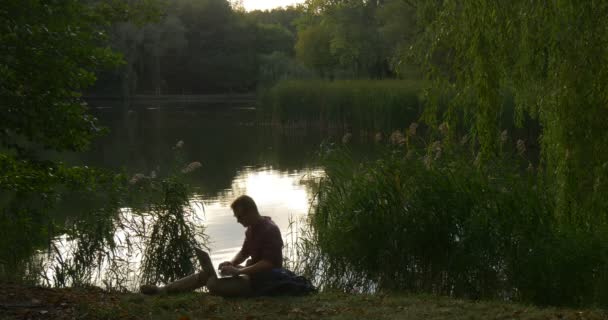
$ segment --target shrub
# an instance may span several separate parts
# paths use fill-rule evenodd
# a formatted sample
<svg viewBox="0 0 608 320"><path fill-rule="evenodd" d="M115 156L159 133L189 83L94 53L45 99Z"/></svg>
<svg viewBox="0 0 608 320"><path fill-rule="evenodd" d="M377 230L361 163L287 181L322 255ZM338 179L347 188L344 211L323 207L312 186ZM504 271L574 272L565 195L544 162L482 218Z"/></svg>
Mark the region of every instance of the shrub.
<svg viewBox="0 0 608 320"><path fill-rule="evenodd" d="M317 253L316 267L322 270L319 280L322 286L345 289L384 290L401 290L432 293L462 297L512 299L544 304L606 304L608 265L605 226L586 228L563 224L554 217L545 186L529 164L518 155L503 154L501 158L482 163L469 148L442 140L427 144L423 142L413 143L416 138L408 134L394 146L387 147L376 159L360 162L354 161L347 147L323 151L326 176L318 185L318 193L310 221Z"/></svg>

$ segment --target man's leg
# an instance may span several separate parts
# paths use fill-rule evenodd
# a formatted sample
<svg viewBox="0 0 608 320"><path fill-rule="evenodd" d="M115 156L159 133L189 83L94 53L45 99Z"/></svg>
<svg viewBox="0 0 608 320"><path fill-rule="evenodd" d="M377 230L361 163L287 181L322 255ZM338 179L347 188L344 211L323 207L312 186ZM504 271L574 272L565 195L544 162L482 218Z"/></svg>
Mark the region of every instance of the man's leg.
<svg viewBox="0 0 608 320"><path fill-rule="evenodd" d="M171 293L189 292L201 287L205 286L209 278L209 273L204 270L193 274L177 280L159 288L159 293L166 293L173 294Z"/></svg>
<svg viewBox="0 0 608 320"><path fill-rule="evenodd" d="M140 291L145 294L157 294L170 293L189 292L201 287L205 286L210 278L216 278L216 274L208 254L204 251L197 248L195 251L203 270L170 283L165 286L159 287L155 285L144 285L140 287Z"/></svg>
<svg viewBox="0 0 608 320"><path fill-rule="evenodd" d="M237 277L223 278L210 278L207 283L207 287L212 294L217 295L224 297L244 297L252 295L252 291L249 277L242 275Z"/></svg>
<svg viewBox="0 0 608 320"><path fill-rule="evenodd" d="M187 276L170 283L163 287L158 287L154 285L144 285L140 287L140 291L145 294L174 293L191 291L206 285L211 294L227 297L248 296L252 294L250 282L248 276L242 276L230 278L224 278L218 279L210 258L207 252L200 249L196 249L196 254L203 269L203 271Z"/></svg>
<svg viewBox="0 0 608 320"><path fill-rule="evenodd" d="M205 271L200 271L172 282L164 286L159 287L155 285L143 285L140 287L140 291L145 294L162 294L166 293L168 294L193 291L198 288L205 286L209 278L209 274Z"/></svg>
<svg viewBox="0 0 608 320"><path fill-rule="evenodd" d="M246 276L228 278L217 278L217 276L208 253L200 249L196 249L196 253L200 263L204 270L211 270L211 272L206 283L206 285L210 293L225 297L248 296L252 294L249 278Z"/></svg>

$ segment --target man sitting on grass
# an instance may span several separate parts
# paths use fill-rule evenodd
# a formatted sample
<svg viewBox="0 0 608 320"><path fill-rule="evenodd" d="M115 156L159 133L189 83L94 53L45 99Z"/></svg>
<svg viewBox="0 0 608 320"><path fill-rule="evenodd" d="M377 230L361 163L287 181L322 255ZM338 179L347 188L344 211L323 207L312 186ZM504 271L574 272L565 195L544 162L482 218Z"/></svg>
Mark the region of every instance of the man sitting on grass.
<svg viewBox="0 0 608 320"><path fill-rule="evenodd" d="M162 287L154 285L144 285L140 289L143 294L150 294L186 292L205 286L211 293L222 296L248 296L254 294L263 294L274 280L280 279L285 280L286 272L292 275L289 271L282 269L283 258L282 253L283 243L280 230L270 217L261 216L254 201L250 196L242 195L232 202L231 208L237 221L246 228L245 239L241 249L232 260L223 262L218 266L222 275L233 275L229 278L218 278L208 253L197 248L196 253L203 270L199 272L175 281ZM247 259L245 266L240 265Z"/></svg>

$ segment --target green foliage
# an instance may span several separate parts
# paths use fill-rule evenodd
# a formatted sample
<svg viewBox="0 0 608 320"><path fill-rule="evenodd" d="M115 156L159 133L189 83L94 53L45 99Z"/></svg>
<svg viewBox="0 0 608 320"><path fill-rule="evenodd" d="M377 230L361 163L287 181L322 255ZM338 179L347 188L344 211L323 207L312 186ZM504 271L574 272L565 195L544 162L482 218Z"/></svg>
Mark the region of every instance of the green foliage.
<svg viewBox="0 0 608 320"><path fill-rule="evenodd" d="M290 31L294 36L297 32L296 27L296 22L304 13L304 9L300 6L295 7L293 6L290 6L282 8L273 8L275 9L260 11L262 10L255 10L247 13L245 18L249 19L258 24L276 24L280 25Z"/></svg>
<svg viewBox="0 0 608 320"><path fill-rule="evenodd" d="M91 139L101 132L94 118L88 114L80 98L81 92L96 81L95 73L101 69L116 66L122 62L120 56L102 45L107 36L104 30L111 22L123 19L139 20L156 12L153 1L134 1L131 6L118 1L84 3L80 1L63 1L50 4L36 0L16 1L4 1L0 14L0 42L4 43L0 50L0 76L3 80L0 89L2 98L0 112L0 146L12 148L25 152L33 147L41 147L59 150L81 150L87 147ZM135 13L128 10L138 9Z"/></svg>
<svg viewBox="0 0 608 320"><path fill-rule="evenodd" d="M401 128L411 121L416 120L420 114L418 96L419 83L408 81L387 80L381 81L358 80L346 81L303 80L299 81L282 81L267 91L263 93L259 103L265 119L271 119L276 125L287 125L306 126L310 125L333 126L351 126L356 129L375 130Z"/></svg>
<svg viewBox="0 0 608 320"><path fill-rule="evenodd" d="M586 229L606 223L607 203L604 196L607 190L605 165L608 161L606 116L606 88L607 80L605 33L608 4L596 2L559 1L547 3L522 1L497 2L489 1L474 2L466 1L422 1L417 8L423 32L416 50L427 74L444 93L446 88L455 94L446 117L455 110L464 110L474 125L472 129L479 140L486 159L497 152L498 122L501 102L500 94L504 87L514 92L518 121L526 114L537 119L542 127L541 143L543 165L550 191L554 198L556 214L564 223ZM428 115L435 118L437 109L428 108Z"/></svg>
<svg viewBox="0 0 608 320"><path fill-rule="evenodd" d="M307 1L305 6L306 14L297 20L298 30L298 41L296 45L297 58L308 66L314 68L324 77L376 78L409 77L418 77L409 63L403 60L402 53L412 44L414 35L417 31L415 9L409 2L400 0L380 1L335 1L320 0L316 1Z"/></svg>
<svg viewBox="0 0 608 320"><path fill-rule="evenodd" d="M46 5L38 1L9 1L4 3L0 15L1 34L3 46L0 52L0 76L3 80L0 93L2 97L0 112L0 125L3 129L0 135L0 142L3 147L23 148L28 143L35 143L50 148L59 149L80 150L87 146L91 138L100 133L93 118L86 114L79 98L81 90L92 84L95 80L94 71L102 67L117 64L120 60L117 55L97 45L104 35L97 29L105 22L92 7L84 5L77 1L65 1L52 5Z"/></svg>
<svg viewBox="0 0 608 320"><path fill-rule="evenodd" d="M330 37L327 29L322 26L310 26L298 33L298 40L295 46L296 58L308 67L318 72L322 77L331 75L335 60L331 54L330 49Z"/></svg>
<svg viewBox="0 0 608 320"><path fill-rule="evenodd" d="M342 68L351 69L356 77L383 77L388 70L385 69L386 65L386 58L385 49L380 39L378 32L377 23L375 17L377 6L375 2L356 1L355 2L346 1L339 2L334 6L330 6L324 13L321 23L329 26L330 34L331 38L330 43L330 52L335 57Z"/></svg>
<svg viewBox="0 0 608 320"><path fill-rule="evenodd" d="M361 163L354 160L347 148L324 151L325 176L319 183L315 207L311 219L314 235L311 239L318 251L311 261L323 286L351 290L404 290L474 298L510 299L543 304L594 305L606 303L607 285L606 233L601 227L591 232L564 226L555 219L545 184L538 183L533 168L525 169L528 164L518 156L509 158L512 148L505 147L504 159L483 163L465 146L450 142L448 137L428 144L410 132L406 133L394 132L391 136L392 145L376 159Z"/></svg>
<svg viewBox="0 0 608 320"><path fill-rule="evenodd" d="M294 36L290 31L278 24L256 24L256 36L257 50L258 54L269 54L273 52L282 52L291 55L294 47L295 41Z"/></svg>
<svg viewBox="0 0 608 320"><path fill-rule="evenodd" d="M363 14L363 20L370 17L363 12L363 2L354 2L350 5L340 2L334 4L324 1L308 2L307 10L308 18L300 20L299 26L298 41L296 46L297 58L309 67L317 70L322 77L333 78L337 70L346 70L351 77L359 75L359 67L364 63L361 58L365 59L369 56L362 57L362 47L374 44L361 42L361 38L370 42L369 33L374 32L375 28L370 28L361 20Z"/></svg>
<svg viewBox="0 0 608 320"><path fill-rule="evenodd" d="M25 277L38 278L39 275L28 274L37 254L46 250L54 238L59 234L65 234L67 238L75 240L74 258L65 264L61 272L57 273L57 285L85 283L96 265L96 257L111 252L114 247L113 230L120 204L119 195L124 191L125 177L110 172L82 167L68 167L47 162L33 162L0 155L0 183L3 187L0 191L0 218L4 231L0 237L0 279L17 281Z"/></svg>
<svg viewBox="0 0 608 320"><path fill-rule="evenodd" d="M95 72L121 63L120 56L102 45L106 37L104 30L112 21L129 18L135 19L155 12L152 1L134 1L131 6L118 1L102 2L63 1L50 3L29 1L6 1L0 10L0 35L3 45L0 49L0 96L4 97L0 103L0 152L5 156L2 161L14 161L13 167L28 172L26 176L31 177L32 190L37 190L38 186L48 187L49 179L43 179L52 168L54 163L44 161L39 149L81 151L88 147L90 140L102 133L94 117L87 113L86 105L80 98L81 92L95 81ZM13 181L7 178L0 189L11 190ZM137 13L128 12L132 8L142 9ZM74 177L79 169L75 168Z"/></svg>
<svg viewBox="0 0 608 320"><path fill-rule="evenodd" d="M416 15L416 9L410 2L401 0L390 0L385 2L382 6L378 8L376 15L379 25L379 34L386 48L391 70L398 76L405 79L421 79L422 77L412 60L411 56L410 48L415 42L418 31Z"/></svg>
<svg viewBox="0 0 608 320"><path fill-rule="evenodd" d="M23 272L18 272L26 259L31 256L37 246L44 245L48 239L50 230L53 226L44 210L48 208L50 191L55 179L53 169L31 170L30 164L24 161L17 161L4 155L0 155L0 182L3 188L0 193L1 208L0 215L0 224L3 228L3 235L0 239L0 275L4 278L20 278L24 276ZM19 206L21 200L26 201L30 207Z"/></svg>
<svg viewBox="0 0 608 320"><path fill-rule="evenodd" d="M276 84L278 81L290 79L307 79L314 78L313 72L309 69L300 64L283 52L275 51L269 54L259 56L259 63L258 80L260 85L269 86Z"/></svg>
<svg viewBox="0 0 608 320"><path fill-rule="evenodd" d="M98 127L96 119L87 113L86 105L80 98L81 92L96 80L95 73L102 69L119 65L122 61L119 55L103 45L107 37L105 31L111 23L129 19L140 25L158 14L158 2L147 1L106 1L102 2L62 1L49 3L38 1L6 1L0 10L0 39L3 45L0 49L0 94L3 98L0 105L0 220L3 230L0 240L0 279L15 281L40 277L31 273L40 272L44 278L48 269L39 265L39 256L51 246L54 251L53 280L45 279L57 286L76 286L90 284L95 273L103 267L118 273L122 266L115 232L120 222L122 209L128 205L129 194L125 176L94 168L70 166L48 160L49 151L81 151L87 148L92 139L104 131ZM164 197L153 202L164 222L168 221L169 213L182 218L186 184L168 180L162 186ZM66 246L58 248L59 235ZM179 22L169 21L175 28L179 30ZM157 239L165 235L161 230L160 235L153 234ZM124 289L121 283L112 283L119 286ZM182 223L180 227L191 227ZM174 258L176 254L165 257Z"/></svg>
<svg viewBox="0 0 608 320"><path fill-rule="evenodd" d="M116 226L120 220L120 207L124 205L123 196L126 191L126 177L106 170L82 167L72 167L67 170L67 179L57 193L62 200L49 210L56 228L49 235L50 246L57 253L55 257L60 263L54 267L54 280L56 286L85 286L90 284L96 271L101 267L104 260L110 260L116 254L117 245L115 236ZM61 237L72 242L72 250L70 258L59 253L55 243ZM44 246L37 248L41 254L48 247L49 243Z"/></svg>
<svg viewBox="0 0 608 320"><path fill-rule="evenodd" d="M175 168L165 173L163 177L136 175L128 181L124 175L91 168L54 166L41 168L40 172L46 172L46 176L32 176L28 162L17 162L2 157L3 174L0 179L10 185L13 190L1 192L2 208L0 221L6 229L0 237L0 281L22 281L29 278L36 283L60 287L73 286L83 286L103 283L107 289L126 290L134 288L134 281L166 282L191 273L194 269L193 248L206 246L206 236L189 200L192 196L192 191L184 180L184 175L200 166L197 161L186 166L179 157L174 164ZM133 255L142 257L143 263L140 270L134 269ZM46 253L47 259L38 261Z"/></svg>

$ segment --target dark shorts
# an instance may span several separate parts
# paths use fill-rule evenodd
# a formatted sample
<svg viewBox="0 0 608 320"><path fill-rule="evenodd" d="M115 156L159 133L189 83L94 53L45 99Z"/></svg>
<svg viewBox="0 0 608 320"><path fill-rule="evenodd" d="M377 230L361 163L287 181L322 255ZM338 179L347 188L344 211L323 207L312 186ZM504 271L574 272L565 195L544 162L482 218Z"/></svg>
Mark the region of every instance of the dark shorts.
<svg viewBox="0 0 608 320"><path fill-rule="evenodd" d="M301 276L298 276L289 270L282 268L276 268L269 271L257 273L257 274L250 276L251 285L254 295L259 296L297 295L302 295L316 292L316 289L309 280Z"/></svg>

